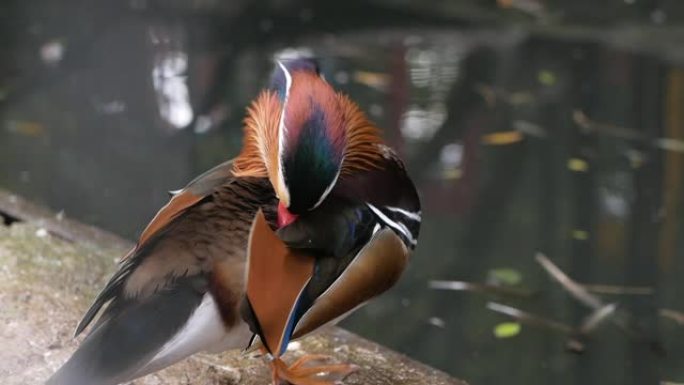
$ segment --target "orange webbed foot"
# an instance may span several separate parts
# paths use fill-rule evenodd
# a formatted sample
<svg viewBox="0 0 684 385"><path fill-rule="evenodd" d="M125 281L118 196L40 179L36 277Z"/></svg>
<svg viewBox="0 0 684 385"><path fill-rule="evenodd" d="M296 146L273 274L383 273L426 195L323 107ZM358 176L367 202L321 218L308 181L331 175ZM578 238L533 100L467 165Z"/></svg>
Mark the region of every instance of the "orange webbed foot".
<svg viewBox="0 0 684 385"><path fill-rule="evenodd" d="M307 365L313 362L329 361L331 357L323 355L304 355L288 367L281 359L274 359L271 363L273 374L274 385L280 385L280 381L283 380L292 385L332 385L339 384L339 381L357 369L357 366L352 364L335 364ZM321 375L335 376L338 380L331 380L327 378L321 377Z"/></svg>

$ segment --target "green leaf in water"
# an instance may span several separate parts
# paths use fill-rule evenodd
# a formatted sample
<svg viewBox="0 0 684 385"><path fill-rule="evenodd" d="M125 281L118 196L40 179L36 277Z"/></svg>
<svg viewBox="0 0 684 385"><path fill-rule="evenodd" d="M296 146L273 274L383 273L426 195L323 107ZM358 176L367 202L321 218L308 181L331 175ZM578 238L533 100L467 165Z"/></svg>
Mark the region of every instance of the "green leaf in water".
<svg viewBox="0 0 684 385"><path fill-rule="evenodd" d="M515 336L519 334L521 330L521 325L516 322L505 322L499 324L495 326L494 331L494 335L498 338L510 338Z"/></svg>
<svg viewBox="0 0 684 385"><path fill-rule="evenodd" d="M517 270L510 268L497 268L489 271L489 280L500 284L507 285L515 285L521 282L522 276Z"/></svg>
<svg viewBox="0 0 684 385"><path fill-rule="evenodd" d="M542 84L546 86L551 86L555 84L557 80L555 74L552 72L548 70L540 70L538 74L538 81Z"/></svg>

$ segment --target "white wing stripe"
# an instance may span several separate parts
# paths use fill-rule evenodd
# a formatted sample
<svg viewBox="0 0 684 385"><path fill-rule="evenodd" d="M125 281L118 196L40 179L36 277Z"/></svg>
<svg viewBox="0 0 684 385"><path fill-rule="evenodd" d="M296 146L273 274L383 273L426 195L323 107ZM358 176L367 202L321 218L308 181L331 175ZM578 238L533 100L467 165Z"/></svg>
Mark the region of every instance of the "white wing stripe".
<svg viewBox="0 0 684 385"><path fill-rule="evenodd" d="M314 209L320 205L329 194L332 190L336 183L340 175L342 167L340 166L334 178L330 184L325 190L318 200L312 208L313 209ZM343 159L340 164L341 165L344 160L345 159Z"/></svg>
<svg viewBox="0 0 684 385"><path fill-rule="evenodd" d="M380 210L376 207L371 204L366 203L369 208L387 225L393 228L401 233L412 245L416 245L417 241L413 237L412 233L407 229L405 225L399 222L394 221L389 218Z"/></svg>
<svg viewBox="0 0 684 385"><path fill-rule="evenodd" d="M415 212L408 211L398 207L386 206L383 207L393 212L398 213L412 220L416 221L421 222L422 219L421 215L421 211Z"/></svg>

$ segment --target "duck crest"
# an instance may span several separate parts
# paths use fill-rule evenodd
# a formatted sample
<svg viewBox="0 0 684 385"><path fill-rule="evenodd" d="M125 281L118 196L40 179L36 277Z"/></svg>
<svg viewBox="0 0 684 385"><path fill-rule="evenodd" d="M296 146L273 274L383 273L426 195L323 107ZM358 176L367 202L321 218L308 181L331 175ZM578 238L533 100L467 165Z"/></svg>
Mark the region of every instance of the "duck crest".
<svg viewBox="0 0 684 385"><path fill-rule="evenodd" d="M269 89L276 92L281 102L284 102L289 88L291 84L291 74L295 72L306 72L314 75L320 78L320 70L317 60L310 58L296 58L298 59L282 60L277 61L276 65L270 79Z"/></svg>
<svg viewBox="0 0 684 385"><path fill-rule="evenodd" d="M277 190L283 190L285 179L290 183L306 183L298 180L307 174L331 179L331 175L343 178L355 172L379 167L382 159L381 140L378 129L371 123L357 105L346 96L337 92L321 78L317 65L308 59L284 62L278 62L269 87L260 94L248 109L244 127L244 142L242 151L234 161L233 172L238 176L268 177Z"/></svg>
<svg viewBox="0 0 684 385"><path fill-rule="evenodd" d="M272 180L277 170L278 154L278 128L282 106L276 94L269 90L265 90L257 97L247 109L247 115L244 121L244 133L242 150L233 163L233 174L239 177L268 177Z"/></svg>

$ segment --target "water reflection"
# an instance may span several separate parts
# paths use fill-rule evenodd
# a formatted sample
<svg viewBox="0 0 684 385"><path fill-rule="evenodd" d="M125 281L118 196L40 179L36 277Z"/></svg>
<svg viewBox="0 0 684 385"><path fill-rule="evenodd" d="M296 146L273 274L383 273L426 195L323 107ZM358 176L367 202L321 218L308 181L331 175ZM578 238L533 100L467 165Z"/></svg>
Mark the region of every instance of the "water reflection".
<svg viewBox="0 0 684 385"><path fill-rule="evenodd" d="M195 16L174 13L179 1L166 14L122 13L115 28L90 36L91 44L77 46L78 58L69 59L73 44L68 44L53 65L33 83L34 67L27 61L18 74L2 73L20 88L0 87L2 115L0 134L0 184L78 218L132 238L167 198L166 191L177 188L196 174L237 153L240 145L243 109L267 79L272 56L290 47L305 47L320 56L326 77L360 103L406 160L423 196L425 226L409 271L396 289L345 321L343 325L475 384L587 384L640 384L684 380L681 279L684 269L684 152L684 66L674 52L643 53L557 34L535 34L522 30L395 28L378 27L327 34L307 33L320 19L319 9L307 8L295 13L296 29L283 18L257 13L252 28L231 17L239 6L222 5L211 17L201 13L219 3L201 2ZM639 337L628 336L608 323L601 323L585 342L583 355L567 353L568 333L523 323L488 309L518 309L575 329L592 314L549 277L533 257L540 250L577 282L595 287L638 287L642 294L601 294L606 304L615 303L639 322ZM20 58L34 54L49 38L35 42L17 31L10 53ZM429 281L458 281L460 286L480 289L454 292L430 289ZM649 343L659 339L668 354L661 358ZM71 31L56 21L55 37ZM149 10L150 3L137 1L136 10Z"/></svg>
<svg viewBox="0 0 684 385"><path fill-rule="evenodd" d="M194 120L193 111L190 103L189 92L186 82L186 72L188 68L188 55L183 50L182 30L172 33L166 29L153 27L150 31L150 39L155 49L152 73L152 83L157 95L157 101L161 118L174 128L181 129L189 125ZM198 122L199 126L195 130L206 131L206 122Z"/></svg>

